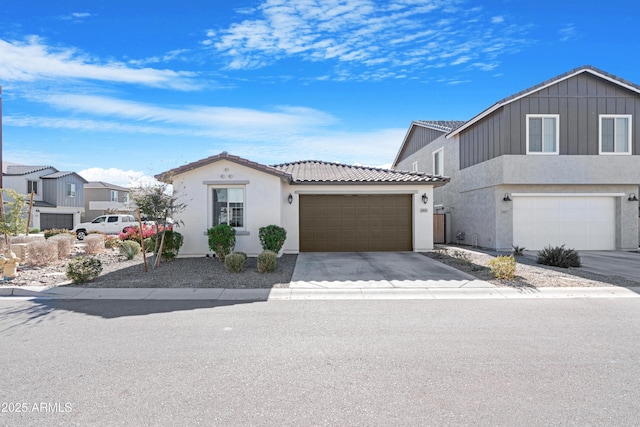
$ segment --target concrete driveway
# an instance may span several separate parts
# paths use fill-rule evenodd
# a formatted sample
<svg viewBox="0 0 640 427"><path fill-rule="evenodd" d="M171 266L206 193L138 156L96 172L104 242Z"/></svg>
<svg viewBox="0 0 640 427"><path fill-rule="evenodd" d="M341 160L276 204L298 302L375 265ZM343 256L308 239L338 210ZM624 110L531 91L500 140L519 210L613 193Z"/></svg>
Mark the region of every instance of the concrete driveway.
<svg viewBox="0 0 640 427"><path fill-rule="evenodd" d="M479 280L472 276L417 253L409 252L352 252L348 253L299 253L289 288L326 289L387 288L466 288L473 287L494 288L492 284Z"/></svg>
<svg viewBox="0 0 640 427"><path fill-rule="evenodd" d="M579 251L581 261L583 270L589 271L595 273L609 276L613 275L637 281L640 277L640 252L610 251Z"/></svg>

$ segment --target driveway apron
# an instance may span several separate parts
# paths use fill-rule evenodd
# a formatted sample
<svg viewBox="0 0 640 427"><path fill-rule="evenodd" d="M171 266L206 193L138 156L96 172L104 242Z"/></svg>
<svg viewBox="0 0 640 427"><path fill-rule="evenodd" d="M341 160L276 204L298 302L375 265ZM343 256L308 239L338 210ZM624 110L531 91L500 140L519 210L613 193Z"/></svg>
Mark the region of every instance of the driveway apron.
<svg viewBox="0 0 640 427"><path fill-rule="evenodd" d="M608 276L612 275L621 277L632 280L638 280L640 277L640 252L612 251L579 251L583 270L586 270L591 272Z"/></svg>
<svg viewBox="0 0 640 427"><path fill-rule="evenodd" d="M408 252L350 252L346 253L299 253L290 286L291 288L324 289L389 288L451 288L474 287L495 287L490 284L418 253Z"/></svg>

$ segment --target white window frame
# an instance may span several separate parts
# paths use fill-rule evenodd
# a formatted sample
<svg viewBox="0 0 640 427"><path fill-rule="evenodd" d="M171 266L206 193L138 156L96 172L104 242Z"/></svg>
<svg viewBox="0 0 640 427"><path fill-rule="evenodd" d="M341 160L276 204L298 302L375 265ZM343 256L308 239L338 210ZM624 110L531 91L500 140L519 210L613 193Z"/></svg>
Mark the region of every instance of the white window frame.
<svg viewBox="0 0 640 427"><path fill-rule="evenodd" d="M39 188L38 181L36 180L27 180L27 194L31 194L31 192L29 189L30 185L33 191L34 195L38 195L38 186ZM35 191L34 189L35 186Z"/></svg>
<svg viewBox="0 0 640 427"><path fill-rule="evenodd" d="M110 190L110 201L113 202L118 202L118 191L114 190Z"/></svg>
<svg viewBox="0 0 640 427"><path fill-rule="evenodd" d="M432 152L432 174L436 176L444 176L444 147L439 149Z"/></svg>
<svg viewBox="0 0 640 427"><path fill-rule="evenodd" d="M598 142L599 146L598 145L600 155L632 155L632 115L620 114L600 114L599 117ZM602 151L602 120L606 118L614 119L619 118L626 118L628 127L627 132L627 151L615 151L615 119L614 122L614 152Z"/></svg>
<svg viewBox="0 0 640 427"><path fill-rule="evenodd" d="M526 114L526 155L558 155L559 151L560 139L559 140L560 132L559 134L560 126L560 116L557 114ZM555 130L555 136L556 142L555 147L555 151L530 151L530 119L537 118L543 119L548 118L554 118L556 123ZM543 122L543 133L544 135L544 119ZM542 142L542 147L544 147L544 139Z"/></svg>
<svg viewBox="0 0 640 427"><path fill-rule="evenodd" d="M129 193L126 193L126 191L123 195L123 203L129 203Z"/></svg>
<svg viewBox="0 0 640 427"><path fill-rule="evenodd" d="M66 193L67 197L76 197L76 184L72 183L66 183Z"/></svg>
<svg viewBox="0 0 640 427"><path fill-rule="evenodd" d="M210 199L209 204L210 213L209 215L210 227L214 227L216 225L214 219L215 210L213 205L214 201L213 195L213 191L216 190L227 189L225 190L236 189L241 189L243 193L242 194L242 213L243 211L242 220L243 227L232 227L238 231L244 231L247 229L246 188L244 185L230 185L226 186L222 185L215 185L213 186L209 186L209 195ZM229 222L229 218L230 216L228 212L227 225Z"/></svg>
<svg viewBox="0 0 640 427"><path fill-rule="evenodd" d="M414 161L412 164L412 171L414 172L418 172L418 161Z"/></svg>

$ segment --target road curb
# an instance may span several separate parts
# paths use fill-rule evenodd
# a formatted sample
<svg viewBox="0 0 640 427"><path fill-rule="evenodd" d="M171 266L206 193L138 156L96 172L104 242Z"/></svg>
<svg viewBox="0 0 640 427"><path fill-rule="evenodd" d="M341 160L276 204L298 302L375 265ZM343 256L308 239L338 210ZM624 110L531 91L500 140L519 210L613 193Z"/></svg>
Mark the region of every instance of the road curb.
<svg viewBox="0 0 640 427"><path fill-rule="evenodd" d="M222 301L272 301L317 300L454 300L467 299L472 300L495 299L557 299L580 298L640 298L640 287L625 288L621 287L596 287L552 288L484 288L480 287L446 288L371 288L325 289L291 288L256 289L190 288L95 288L55 287L48 288L24 287L0 287L0 299L20 298L33 299L96 300L199 300Z"/></svg>

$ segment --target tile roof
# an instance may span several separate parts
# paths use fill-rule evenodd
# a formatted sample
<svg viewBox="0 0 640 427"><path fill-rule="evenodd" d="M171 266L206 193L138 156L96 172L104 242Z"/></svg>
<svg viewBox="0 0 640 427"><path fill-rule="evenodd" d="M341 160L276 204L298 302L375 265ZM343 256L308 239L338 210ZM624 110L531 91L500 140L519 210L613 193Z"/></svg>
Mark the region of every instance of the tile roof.
<svg viewBox="0 0 640 427"><path fill-rule="evenodd" d="M58 170L50 166L37 166L14 164L10 164L6 166L6 171L5 175L24 175L49 169Z"/></svg>
<svg viewBox="0 0 640 427"><path fill-rule="evenodd" d="M436 184L448 182L450 178L434 176L422 173L414 172L407 172L362 166L345 165L345 164L317 161L300 161L298 162L287 163L273 166L275 168L291 175L293 183L343 184L360 183L382 184L387 183L404 183L408 184L415 183L427 183Z"/></svg>
<svg viewBox="0 0 640 427"><path fill-rule="evenodd" d="M161 180L202 167L221 160L227 160L268 173L275 175L292 184L399 184L428 183L434 185L442 185L450 180L446 177L439 177L417 172L407 172L370 167L349 165L319 161L299 161L269 166L264 165L222 152L221 154L199 160L157 175L157 179Z"/></svg>
<svg viewBox="0 0 640 427"><path fill-rule="evenodd" d="M283 172L274 168L242 158L238 156L232 155L225 151L224 151L219 154L193 162L184 165L156 175L155 178L163 182L172 176L181 174L222 160L226 160L245 166L278 176L286 180L290 180L290 176Z"/></svg>

